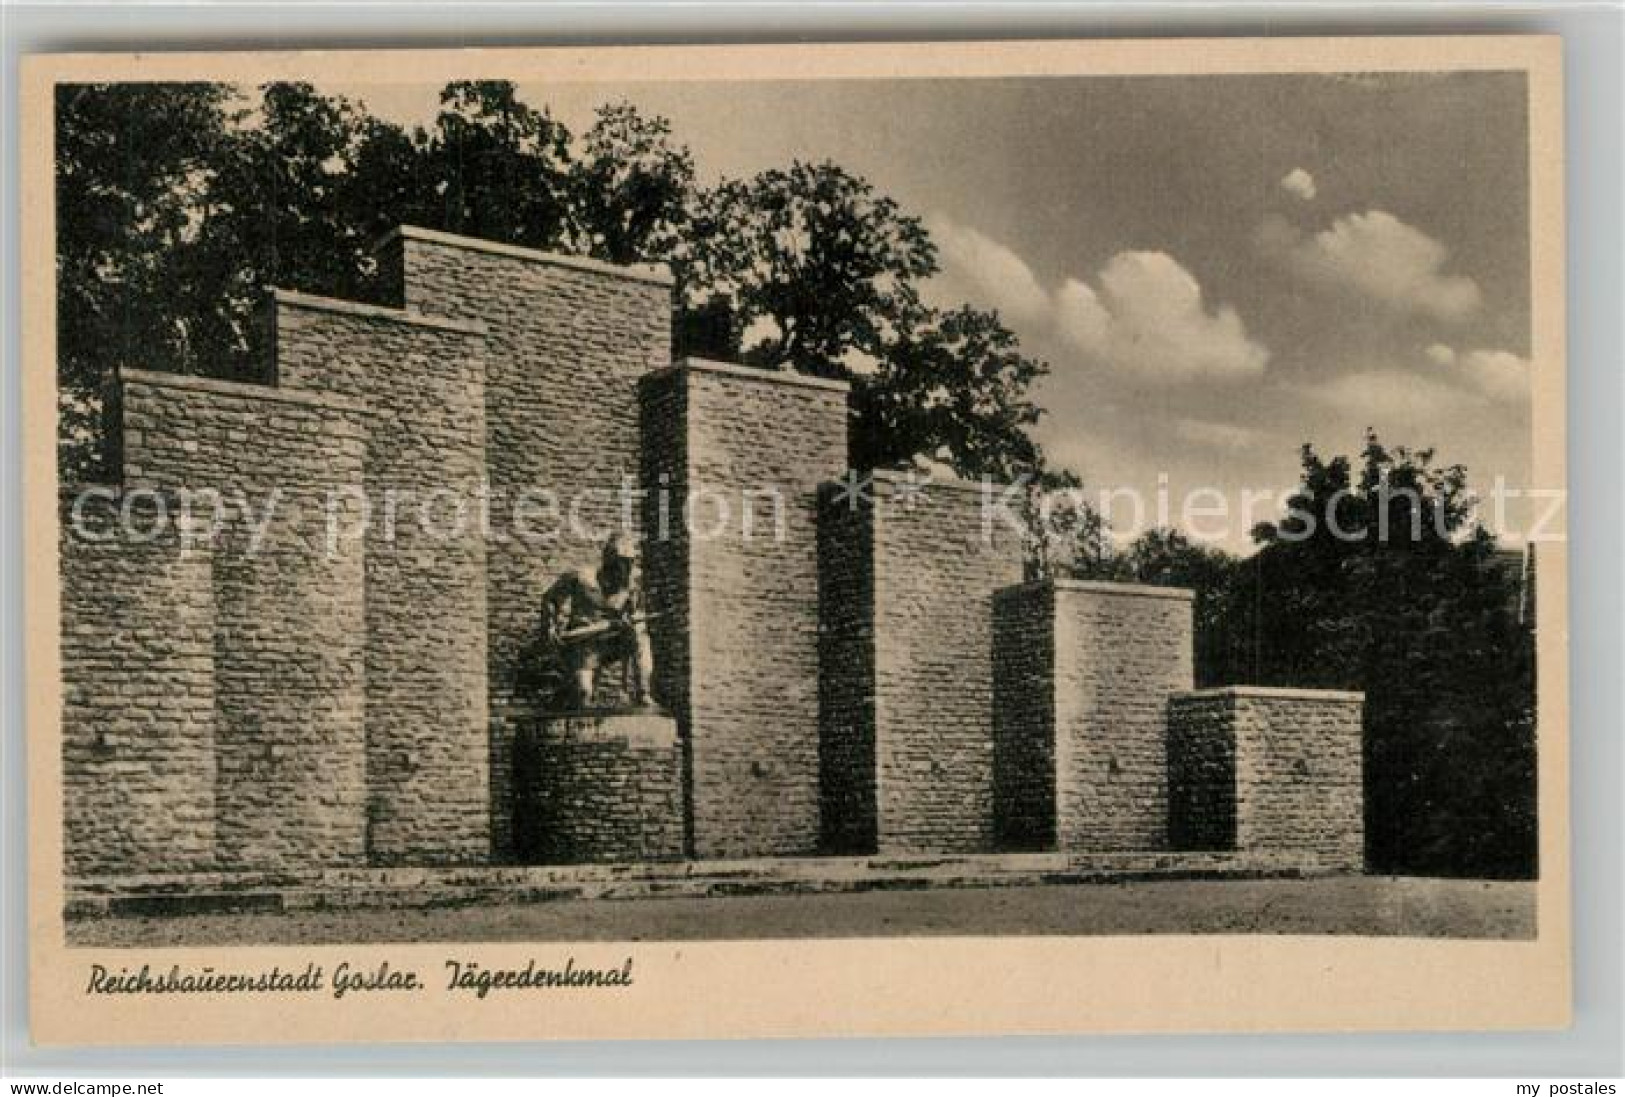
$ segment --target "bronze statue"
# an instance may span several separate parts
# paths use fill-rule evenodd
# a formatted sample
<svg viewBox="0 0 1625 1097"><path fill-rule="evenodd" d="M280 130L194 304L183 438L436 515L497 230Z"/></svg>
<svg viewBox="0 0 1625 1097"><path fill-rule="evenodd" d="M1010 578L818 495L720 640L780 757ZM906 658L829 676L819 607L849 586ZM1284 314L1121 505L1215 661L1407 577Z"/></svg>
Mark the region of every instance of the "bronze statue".
<svg viewBox="0 0 1625 1097"><path fill-rule="evenodd" d="M650 690L654 671L652 651L645 623L651 615L644 611L641 575L636 546L629 536L617 533L606 542L597 571L583 568L562 575L544 595L542 630L546 645L565 677L563 692L565 703L577 709L591 706L601 667L619 664L632 705L642 707L651 704Z"/></svg>

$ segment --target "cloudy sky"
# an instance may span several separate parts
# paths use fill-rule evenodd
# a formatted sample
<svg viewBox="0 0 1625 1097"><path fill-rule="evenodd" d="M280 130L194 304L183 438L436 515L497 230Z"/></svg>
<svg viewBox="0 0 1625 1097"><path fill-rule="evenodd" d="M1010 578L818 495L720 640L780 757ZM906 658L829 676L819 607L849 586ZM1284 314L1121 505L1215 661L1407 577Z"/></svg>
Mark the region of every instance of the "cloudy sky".
<svg viewBox="0 0 1625 1097"><path fill-rule="evenodd" d="M865 176L930 225L944 269L930 290L936 301L993 307L1052 370L1038 396L1048 411L1040 436L1055 462L1075 468L1092 488L1133 486L1151 500L1163 477L1175 502L1198 486L1227 492L1234 512L1242 489L1281 490L1293 483L1303 441L1327 452L1355 452L1368 425L1390 443L1437 447L1441 460L1467 464L1475 487L1487 493L1495 476L1526 485L1529 459L1529 289L1525 95L1521 74L1064 78L1003 80L782 83L744 87L717 83L522 87L523 95L580 131L612 93L669 118L708 182L802 159L832 159ZM400 121L433 117L435 87L333 87ZM1229 547L1245 548L1245 519L1217 522ZM1116 524L1133 522L1123 503Z"/></svg>

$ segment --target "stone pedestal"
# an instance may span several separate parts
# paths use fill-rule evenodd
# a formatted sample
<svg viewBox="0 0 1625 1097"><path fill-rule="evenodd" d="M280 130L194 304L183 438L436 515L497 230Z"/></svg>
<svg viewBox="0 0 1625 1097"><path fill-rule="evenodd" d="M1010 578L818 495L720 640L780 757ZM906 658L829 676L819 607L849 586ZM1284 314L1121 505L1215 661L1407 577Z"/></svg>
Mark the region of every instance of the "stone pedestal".
<svg viewBox="0 0 1625 1097"><path fill-rule="evenodd" d="M537 864L677 860L683 856L683 798L681 749L674 717L655 709L544 714L521 724L513 747L513 829L516 855L521 862Z"/></svg>

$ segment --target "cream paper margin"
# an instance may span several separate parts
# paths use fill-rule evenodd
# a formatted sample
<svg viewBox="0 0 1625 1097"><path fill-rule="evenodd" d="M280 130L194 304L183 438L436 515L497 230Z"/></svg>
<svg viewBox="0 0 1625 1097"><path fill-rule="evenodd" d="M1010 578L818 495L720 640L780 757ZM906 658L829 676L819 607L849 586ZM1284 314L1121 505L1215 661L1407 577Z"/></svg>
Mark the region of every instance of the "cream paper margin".
<svg viewBox="0 0 1625 1097"><path fill-rule="evenodd" d="M1567 560L1563 542L1538 546L1540 857L1536 940L1518 942L1298 936L979 937L650 943L521 943L152 949L69 949L64 945L54 377L55 332L52 86L55 82L201 80L342 80L348 84L498 78L565 82L815 80L1089 75L1523 70L1529 77L1534 486L1566 487L1561 41L1554 36L1482 36L578 48L43 55L23 59L21 82L24 532L31 1032L40 1044L230 1043L1143 1032L1504 1029L1566 1026L1571 1015ZM233 969L344 963L365 968L384 961L418 970L430 989L413 994L94 996L83 993L92 962L216 965ZM636 960L636 979L628 990L496 991L483 1000L442 989L445 959L472 960L487 968L557 963L573 953L579 966Z"/></svg>

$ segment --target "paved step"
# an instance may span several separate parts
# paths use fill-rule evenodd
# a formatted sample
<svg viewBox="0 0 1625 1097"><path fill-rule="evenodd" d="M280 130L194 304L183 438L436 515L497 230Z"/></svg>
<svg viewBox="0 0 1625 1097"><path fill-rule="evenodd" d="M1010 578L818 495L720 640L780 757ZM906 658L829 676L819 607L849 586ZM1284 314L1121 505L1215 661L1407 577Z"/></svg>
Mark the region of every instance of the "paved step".
<svg viewBox="0 0 1625 1097"><path fill-rule="evenodd" d="M985 888L1160 879L1295 877L1321 874L1312 859L1262 854L1148 851L1135 853L1066 853L880 856L553 866L459 866L334 868L301 872L257 872L77 878L68 881L66 911L69 917L372 908L417 908L578 900L622 901L655 898L797 894L938 888Z"/></svg>

